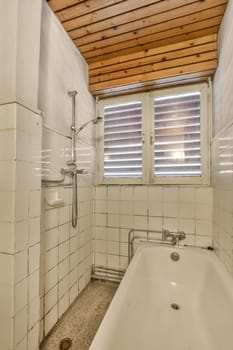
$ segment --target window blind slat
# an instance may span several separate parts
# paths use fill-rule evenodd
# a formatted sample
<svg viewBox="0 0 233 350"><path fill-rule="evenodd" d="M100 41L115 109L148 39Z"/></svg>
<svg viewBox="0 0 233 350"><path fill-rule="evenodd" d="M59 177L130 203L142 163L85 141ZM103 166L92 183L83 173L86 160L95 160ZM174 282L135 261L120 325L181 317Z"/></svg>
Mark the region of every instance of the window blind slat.
<svg viewBox="0 0 233 350"><path fill-rule="evenodd" d="M200 129L200 92L193 92L195 93L180 94L161 97L156 97L154 100L154 135L155 139L154 146L154 176L201 176L201 149L200 144L201 140Z"/></svg>

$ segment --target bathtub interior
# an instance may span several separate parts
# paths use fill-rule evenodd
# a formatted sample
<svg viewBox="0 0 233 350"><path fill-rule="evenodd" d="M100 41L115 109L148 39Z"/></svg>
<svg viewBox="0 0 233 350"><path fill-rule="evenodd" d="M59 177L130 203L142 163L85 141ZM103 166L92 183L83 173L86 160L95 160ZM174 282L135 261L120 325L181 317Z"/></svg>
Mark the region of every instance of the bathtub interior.
<svg viewBox="0 0 233 350"><path fill-rule="evenodd" d="M233 284L229 282L227 274L212 253L196 248L185 248L181 249L166 247L156 247L144 245L138 249L132 261L94 340L90 350L110 350L126 350L153 349L157 348L167 350L219 350L225 344L224 349L232 350L233 338L231 327L233 323ZM170 255L175 251L181 256L177 262L171 260ZM172 308L173 303L177 305L178 309Z"/></svg>

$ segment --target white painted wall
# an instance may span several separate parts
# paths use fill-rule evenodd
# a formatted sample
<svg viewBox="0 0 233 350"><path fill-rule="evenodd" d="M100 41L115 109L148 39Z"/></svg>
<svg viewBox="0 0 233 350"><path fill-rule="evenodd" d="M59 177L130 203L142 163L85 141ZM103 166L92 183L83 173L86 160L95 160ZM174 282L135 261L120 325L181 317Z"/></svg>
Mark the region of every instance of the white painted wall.
<svg viewBox="0 0 233 350"><path fill-rule="evenodd" d="M87 174L78 176L78 199L79 215L78 226L75 230L71 224L71 218L72 190L68 187L43 187L42 194L41 248L41 274L40 285L41 307L41 327L40 340L46 335L90 280L92 257L92 191L93 177L95 165L94 130L93 126L88 126L77 138L77 148L78 168L83 168L87 170ZM76 121L78 126L95 117L95 108L94 101L88 90L88 66L47 4L43 1L42 14L42 25L40 59L39 90L39 108L44 112L43 123L43 137L42 156L44 162L42 174L44 179L54 180L61 177L60 171L61 167L67 167L66 161L71 159L71 147L70 132L72 113L72 100L67 94L69 90L77 90L77 112ZM64 206L57 208L48 207L48 201L55 191L64 201ZM70 183L71 179L67 176L66 183Z"/></svg>
<svg viewBox="0 0 233 350"><path fill-rule="evenodd" d="M232 39L233 33L233 25L232 21L233 11L233 1L230 0L227 7L221 26L219 36L219 64L215 76L213 85L214 93L213 97L214 105L214 135L212 148L213 178L213 226L214 244L218 255L229 271L233 274L233 182L233 100L232 96L233 86L233 43Z"/></svg>

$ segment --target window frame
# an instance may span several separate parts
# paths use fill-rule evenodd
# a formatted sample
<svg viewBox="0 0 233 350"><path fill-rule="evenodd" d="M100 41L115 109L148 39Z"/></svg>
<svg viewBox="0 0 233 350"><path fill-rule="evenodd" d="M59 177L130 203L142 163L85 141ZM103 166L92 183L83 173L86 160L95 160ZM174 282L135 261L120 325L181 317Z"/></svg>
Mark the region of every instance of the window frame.
<svg viewBox="0 0 233 350"><path fill-rule="evenodd" d="M210 181L210 134L211 126L210 122L211 104L211 86L206 83L199 83L190 85L166 88L149 92L139 93L102 99L97 102L97 116L104 119L104 108L109 105L134 101L142 101L142 178L126 177L104 177L104 122L99 124L97 130L97 175L96 182L99 184L138 184L161 185L165 184L170 185L209 185ZM154 170L154 98L171 94L200 91L201 114L200 115L201 151L201 176L154 176Z"/></svg>

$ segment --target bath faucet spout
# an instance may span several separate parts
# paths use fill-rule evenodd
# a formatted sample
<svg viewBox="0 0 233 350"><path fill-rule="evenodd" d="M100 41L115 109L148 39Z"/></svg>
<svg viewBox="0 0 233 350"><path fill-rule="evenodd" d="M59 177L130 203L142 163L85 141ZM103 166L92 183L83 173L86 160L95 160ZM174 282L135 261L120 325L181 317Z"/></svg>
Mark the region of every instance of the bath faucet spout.
<svg viewBox="0 0 233 350"><path fill-rule="evenodd" d="M167 241L169 240L174 244L172 245L176 245L179 241L184 240L186 236L184 232L183 231L171 232L168 230L163 230L162 233L162 239L163 241Z"/></svg>

